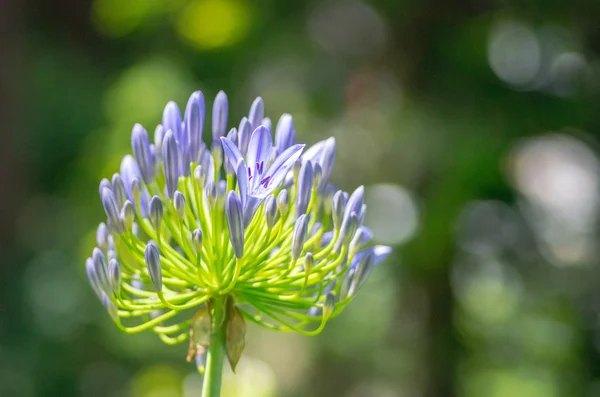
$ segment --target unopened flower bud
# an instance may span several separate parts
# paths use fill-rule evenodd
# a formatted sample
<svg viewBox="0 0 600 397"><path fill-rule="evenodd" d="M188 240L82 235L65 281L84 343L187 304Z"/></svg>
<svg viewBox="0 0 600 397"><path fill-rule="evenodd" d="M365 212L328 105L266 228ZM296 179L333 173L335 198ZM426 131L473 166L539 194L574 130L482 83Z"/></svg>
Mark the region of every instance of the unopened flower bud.
<svg viewBox="0 0 600 397"><path fill-rule="evenodd" d="M307 161L302 166L299 172L298 182L297 187L296 207L297 207L296 217L301 215L306 214L310 200L313 183L313 168L311 162Z"/></svg>
<svg viewBox="0 0 600 397"><path fill-rule="evenodd" d="M227 198L225 211L229 230L230 239L235 255L238 259L243 256L244 248L244 235L243 214L243 210L241 202L235 192L230 191Z"/></svg>
<svg viewBox="0 0 600 397"><path fill-rule="evenodd" d="M101 286L103 291L110 291L111 287L108 279L107 268L107 264L105 256L103 252L98 248L93 248L92 259L95 273Z"/></svg>
<svg viewBox="0 0 600 397"><path fill-rule="evenodd" d="M323 318L328 319L334 311L336 302L335 295L331 291L327 293L325 297L325 301L323 307Z"/></svg>
<svg viewBox="0 0 600 397"><path fill-rule="evenodd" d="M200 151L202 144L202 137L205 114L205 104L204 97L201 91L195 91L189 98L185 111L184 124L185 122L185 131L187 135L187 140L189 144L189 150L190 160L193 162L198 162Z"/></svg>
<svg viewBox="0 0 600 397"><path fill-rule="evenodd" d="M116 259L111 259L108 266L108 275L111 287L114 294L118 295L120 291L121 275L121 269L120 262Z"/></svg>
<svg viewBox="0 0 600 397"><path fill-rule="evenodd" d="M280 153L282 152L296 143L296 139L294 126L292 116L288 114L283 114L280 118L277 125L276 130L275 142L276 146Z"/></svg>
<svg viewBox="0 0 600 397"><path fill-rule="evenodd" d="M128 231L132 230L132 227L135 215L135 211L132 203L128 200L126 200L121 210L120 216L121 220L123 223L124 228Z"/></svg>
<svg viewBox="0 0 600 397"><path fill-rule="evenodd" d="M264 105L263 101L261 97L257 97L253 102L250 109L248 119L253 129L255 129L262 124L262 120L264 116Z"/></svg>
<svg viewBox="0 0 600 397"><path fill-rule="evenodd" d="M118 310L114 303L112 302L106 293L102 292L102 297L101 299L104 306L111 318L116 322L118 321Z"/></svg>
<svg viewBox="0 0 600 397"><path fill-rule="evenodd" d="M132 148L139 166L141 174L145 183L150 184L154 179L154 159L150 151L150 142L147 131L143 127L141 124L136 123L133 128L132 135Z"/></svg>
<svg viewBox="0 0 600 397"><path fill-rule="evenodd" d="M96 240L99 247L102 251L107 251L108 249L108 239L109 235L107 225L103 222L101 222L98 227L97 229L96 236Z"/></svg>
<svg viewBox="0 0 600 397"><path fill-rule="evenodd" d="M280 191L277 197L277 206L281 215L284 216L286 215L289 208L289 195L288 191L284 189L284 190Z"/></svg>
<svg viewBox="0 0 600 397"><path fill-rule="evenodd" d="M167 194L172 198L174 193L177 189L179 176L179 152L175 135L172 130L168 130L164 138L162 146L162 153L164 172L166 183Z"/></svg>
<svg viewBox="0 0 600 397"><path fill-rule="evenodd" d="M203 238L202 230L198 228L199 229L195 229L192 233L192 241L194 248L197 253L201 253L202 248Z"/></svg>
<svg viewBox="0 0 600 397"><path fill-rule="evenodd" d="M145 260L150 279L156 291L159 292L162 290L162 274L159 250L157 244L151 240L146 247L145 252Z"/></svg>
<svg viewBox="0 0 600 397"><path fill-rule="evenodd" d="M274 225L277 213L277 205L275 197L273 195L269 195L265 201L264 208L264 214L266 222L267 228L271 229Z"/></svg>
<svg viewBox="0 0 600 397"><path fill-rule="evenodd" d="M121 176L117 173L115 173L112 178L112 189L116 200L118 208L122 208L124 204L128 197L127 196L125 185Z"/></svg>
<svg viewBox="0 0 600 397"><path fill-rule="evenodd" d="M150 215L149 217L152 225L154 229L158 232L161 226L162 221L163 217L163 210L164 212L163 205L161 199L157 196L153 196L151 200L150 199L149 210Z"/></svg>
<svg viewBox="0 0 600 397"><path fill-rule="evenodd" d="M314 266L315 263L313 254L309 252L305 254L304 261L304 270L307 276L309 276L308 275Z"/></svg>
<svg viewBox="0 0 600 397"><path fill-rule="evenodd" d="M337 230L341 227L344 215L345 208L346 204L345 197L342 191L340 190L334 194L332 201L332 215L334 226Z"/></svg>
<svg viewBox="0 0 600 397"><path fill-rule="evenodd" d="M186 203L185 196L179 191L175 191L174 196L174 207L177 215L179 219L183 219L185 215Z"/></svg>
<svg viewBox="0 0 600 397"><path fill-rule="evenodd" d="M303 248L308 226L308 219L306 215L300 215L296 222L292 236L291 254L292 260L297 260L300 256Z"/></svg>
<svg viewBox="0 0 600 397"><path fill-rule="evenodd" d="M113 188L111 183L108 179L104 178L103 178L100 183L99 186L99 193L101 194L104 188L106 188L112 191Z"/></svg>
<svg viewBox="0 0 600 397"><path fill-rule="evenodd" d="M361 245L362 245L364 237L364 232L362 228L358 228L355 233L354 236L350 242L349 247L348 256L353 257L358 250L359 250Z"/></svg>
<svg viewBox="0 0 600 397"><path fill-rule="evenodd" d="M112 227L119 233L123 233L123 227L120 218L119 210L113 193L109 188L104 188L101 193L101 198L104 209Z"/></svg>
<svg viewBox="0 0 600 397"><path fill-rule="evenodd" d="M228 111L228 102L226 94L220 90L215 99L213 106L212 121L212 125L213 141L219 141L220 137L224 136L226 129L227 125Z"/></svg>

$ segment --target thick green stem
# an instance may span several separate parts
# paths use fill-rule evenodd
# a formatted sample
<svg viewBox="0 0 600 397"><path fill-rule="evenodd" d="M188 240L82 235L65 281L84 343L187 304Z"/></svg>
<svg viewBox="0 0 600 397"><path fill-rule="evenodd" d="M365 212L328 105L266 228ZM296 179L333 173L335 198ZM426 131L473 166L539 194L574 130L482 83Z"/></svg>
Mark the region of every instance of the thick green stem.
<svg viewBox="0 0 600 397"><path fill-rule="evenodd" d="M209 349L208 349L202 393L202 397L220 397L221 392L222 372L226 354L226 335L227 319L226 298L215 299L210 302L213 309L212 317L213 325L213 332Z"/></svg>

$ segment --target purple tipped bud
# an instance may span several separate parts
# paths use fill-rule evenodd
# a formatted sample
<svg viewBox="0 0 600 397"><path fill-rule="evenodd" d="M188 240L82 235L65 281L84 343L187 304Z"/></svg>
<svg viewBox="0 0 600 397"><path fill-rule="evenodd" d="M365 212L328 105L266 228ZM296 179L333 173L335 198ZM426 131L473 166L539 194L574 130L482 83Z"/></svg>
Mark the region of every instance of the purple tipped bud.
<svg viewBox="0 0 600 397"><path fill-rule="evenodd" d="M310 272L314 266L315 262L314 257L312 253L308 252L309 253L306 253L304 260L304 270L306 274L310 273Z"/></svg>
<svg viewBox="0 0 600 397"><path fill-rule="evenodd" d="M145 260L147 267L148 272L152 283L156 291L159 292L162 290L162 273L161 268L160 255L158 247L156 243L151 240L146 247L145 252Z"/></svg>
<svg viewBox="0 0 600 397"><path fill-rule="evenodd" d="M354 290L356 290L362 286L368 277L375 264L373 252L369 251L369 252L361 257L356 268L355 284L353 287Z"/></svg>
<svg viewBox="0 0 600 397"><path fill-rule="evenodd" d="M219 181L219 182L217 186L217 196L216 205L219 211L222 211L225 205L225 203L227 192L227 182L224 180Z"/></svg>
<svg viewBox="0 0 600 397"><path fill-rule="evenodd" d="M325 301L323 307L323 318L328 319L334 311L336 303L335 295L331 291L327 293L325 297Z"/></svg>
<svg viewBox="0 0 600 397"><path fill-rule="evenodd" d="M313 168L313 185L315 186L319 186L322 181L323 175L321 166L317 163L316 163Z"/></svg>
<svg viewBox="0 0 600 397"><path fill-rule="evenodd" d="M203 238L202 230L198 228L199 229L195 229L192 233L192 242L195 249L197 253L200 253L202 248Z"/></svg>
<svg viewBox="0 0 600 397"><path fill-rule="evenodd" d="M131 182L131 194L135 202L137 203L140 201L141 193L141 180L136 177Z"/></svg>
<svg viewBox="0 0 600 397"><path fill-rule="evenodd" d="M229 230L230 240L236 257L240 259L243 255L244 247L244 235L243 214L243 210L241 202L236 193L232 191L230 191L227 197L226 206L226 216Z"/></svg>
<svg viewBox="0 0 600 397"><path fill-rule="evenodd" d="M352 212L348 217L344 217L340 231L340 235L335 248L337 251L342 245L347 246L354 235L358 227L358 218L356 213Z"/></svg>
<svg viewBox="0 0 600 397"><path fill-rule="evenodd" d="M154 144L156 148L157 154L158 157L162 159L162 146L164 138L166 132L164 128L160 123L155 129L154 136Z"/></svg>
<svg viewBox="0 0 600 397"><path fill-rule="evenodd" d="M347 202L344 214L344 217L347 218L350 213L354 212L358 215L361 211L364 199L364 187L360 186L355 190L349 198Z"/></svg>
<svg viewBox="0 0 600 397"><path fill-rule="evenodd" d="M350 268L346 274L343 277L341 285L339 294L340 300L344 300L345 299L350 295L351 295L351 286L354 281L355 272L355 268Z"/></svg>
<svg viewBox="0 0 600 397"><path fill-rule="evenodd" d="M253 129L249 120L244 117L241 121L238 131L238 146L241 154L245 156L247 152L250 139Z"/></svg>
<svg viewBox="0 0 600 397"><path fill-rule="evenodd" d="M163 145L162 152L164 171L168 196L172 198L175 191L177 190L179 174L179 153L175 136L171 130L168 130L163 141Z"/></svg>
<svg viewBox="0 0 600 397"><path fill-rule="evenodd" d="M162 166L160 156L155 145L154 144L150 144L150 153L152 158L153 164L153 172L155 176L160 175Z"/></svg>
<svg viewBox="0 0 600 397"><path fill-rule="evenodd" d="M227 125L228 111L228 102L226 94L220 90L215 99L213 106L212 121L212 125L213 141L219 141L220 137L224 136L226 129Z"/></svg>
<svg viewBox="0 0 600 397"><path fill-rule="evenodd" d="M364 237L364 231L362 228L358 228L355 233L354 236L350 242L349 247L349 256L352 257L360 248L363 243Z"/></svg>
<svg viewBox="0 0 600 397"><path fill-rule="evenodd" d="M322 171L323 175L320 183L318 186L319 191L321 192L325 190L328 180L332 170L335 159L335 138L331 137L325 141L318 164L322 167Z"/></svg>
<svg viewBox="0 0 600 397"><path fill-rule="evenodd" d="M297 260L301 255L305 240L307 232L308 224L308 220L307 216L303 214L299 216L296 222L292 236L291 252L291 256L293 260Z"/></svg>
<svg viewBox="0 0 600 397"><path fill-rule="evenodd" d="M106 259L103 252L98 248L94 248L92 255L92 259L95 273L98 279L100 285L103 291L110 291L111 287L108 279L107 268L107 264Z"/></svg>
<svg viewBox="0 0 600 397"><path fill-rule="evenodd" d="M286 215L289 208L289 195L287 190L281 190L277 197L277 206L282 216Z"/></svg>
<svg viewBox="0 0 600 397"><path fill-rule="evenodd" d="M124 206L122 207L120 217L124 227L128 231L132 229L132 227L135 215L135 211L132 203L128 200L126 200Z"/></svg>
<svg viewBox="0 0 600 397"><path fill-rule="evenodd" d="M159 230L162 222L163 216L163 205L161 199L156 195L150 200L149 209L149 217L153 227L157 231Z"/></svg>
<svg viewBox="0 0 600 397"><path fill-rule="evenodd" d="M102 298L101 298L103 306L104 306L108 313L115 322L118 321L118 312L117 308L113 302L112 302L108 296L108 295L103 292L102 294Z"/></svg>
<svg viewBox="0 0 600 397"><path fill-rule="evenodd" d="M208 201L211 208L215 208L216 201L217 197L217 189L215 184L214 181L209 181L206 185L205 192Z"/></svg>
<svg viewBox="0 0 600 397"><path fill-rule="evenodd" d="M264 214L266 222L267 228L271 229L274 225L277 213L277 203L275 198L273 195L269 195L265 200L264 209Z"/></svg>
<svg viewBox="0 0 600 397"><path fill-rule="evenodd" d="M108 274L109 280L112 290L115 295L118 295L120 291L121 275L121 267L120 262L116 259L111 259L108 266Z"/></svg>
<svg viewBox="0 0 600 397"><path fill-rule="evenodd" d="M106 188L112 191L112 185L110 181L108 179L104 178L103 178L100 183L99 186L99 193L101 194L103 189Z"/></svg>
<svg viewBox="0 0 600 397"><path fill-rule="evenodd" d="M267 128L267 129L272 130L272 123L270 118L268 117L263 118L263 119L261 124Z"/></svg>
<svg viewBox="0 0 600 397"><path fill-rule="evenodd" d="M198 165L194 170L194 178L198 184L201 188L204 187L204 184L206 180L206 176L201 165Z"/></svg>
<svg viewBox="0 0 600 397"><path fill-rule="evenodd" d="M112 227L119 233L123 233L123 227L120 218L119 210L113 193L109 188L103 188L101 195L101 200L106 214L109 220Z"/></svg>
<svg viewBox="0 0 600 397"><path fill-rule="evenodd" d="M264 116L264 105L263 101L261 97L257 97L252 104L250 109L248 118L251 124L253 129L256 129L261 123Z"/></svg>
<svg viewBox="0 0 600 397"><path fill-rule="evenodd" d="M174 205L177 216L181 219L183 219L185 215L186 202L185 197L180 191L176 191L174 194Z"/></svg>
<svg viewBox="0 0 600 397"><path fill-rule="evenodd" d="M102 293L102 288L100 282L96 273L92 259L88 258L86 261L86 274L92 288L98 297L101 299Z"/></svg>
<svg viewBox="0 0 600 397"><path fill-rule="evenodd" d="M362 225L366 213L367 205L365 204L363 204L358 214L357 213L359 225Z"/></svg>
<svg viewBox="0 0 600 397"><path fill-rule="evenodd" d="M163 113L162 125L166 131L172 130L177 142L183 147L187 146L187 137L183 137L182 123L182 119L180 110L178 106L175 102L171 101L165 106ZM163 143L164 146L164 140Z"/></svg>
<svg viewBox="0 0 600 397"><path fill-rule="evenodd" d="M296 139L294 126L292 116L288 114L283 114L280 118L277 125L275 141L277 149L280 153L282 152L296 143Z"/></svg>
<svg viewBox="0 0 600 397"><path fill-rule="evenodd" d="M303 164L302 159L298 159L294 164L292 168L293 179L294 181L298 181L299 176L302 165Z"/></svg>
<svg viewBox="0 0 600 397"><path fill-rule="evenodd" d="M107 251L108 249L108 239L109 235L107 225L103 222L101 222L98 227L97 229L96 236L96 240L98 245L102 251Z"/></svg>
<svg viewBox="0 0 600 397"><path fill-rule="evenodd" d="M346 199L342 191L340 190L334 194L332 201L332 216L335 229L339 229L341 227L344 215L346 204Z"/></svg>
<svg viewBox="0 0 600 397"><path fill-rule="evenodd" d="M199 159L199 156L202 144L202 137L205 114L205 104L204 97L201 91L195 91L190 97L187 104L185 112L185 129L188 136L190 161L197 163Z"/></svg>
<svg viewBox="0 0 600 397"><path fill-rule="evenodd" d="M302 166L299 173L297 188L298 188L298 191L296 199L296 206L297 208L296 217L306 213L308 206L310 201L313 181L313 169L310 161L306 161Z"/></svg>
<svg viewBox="0 0 600 397"><path fill-rule="evenodd" d="M121 209L128 197L127 196L126 188L122 178L118 173L115 173L112 178L112 189L116 199L117 205Z"/></svg>
<svg viewBox="0 0 600 397"><path fill-rule="evenodd" d="M218 141L214 141L211 148L211 154L215 164L217 168L222 164L223 156L223 150L222 145L220 140Z"/></svg>
<svg viewBox="0 0 600 397"><path fill-rule="evenodd" d="M132 148L138 163L143 179L146 184L150 184L154 178L154 161L150 149L150 142L147 131L139 124L135 124L132 133Z"/></svg>

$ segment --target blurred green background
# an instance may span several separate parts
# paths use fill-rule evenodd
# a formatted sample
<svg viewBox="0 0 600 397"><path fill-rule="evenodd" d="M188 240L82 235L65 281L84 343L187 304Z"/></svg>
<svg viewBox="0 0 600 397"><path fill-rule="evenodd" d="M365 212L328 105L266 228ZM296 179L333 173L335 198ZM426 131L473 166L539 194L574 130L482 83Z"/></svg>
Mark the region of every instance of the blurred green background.
<svg viewBox="0 0 600 397"><path fill-rule="evenodd" d="M367 222L382 243L395 246L394 254L376 269L354 303L314 338L249 328L246 351L236 376L227 375L224 396L467 397L600 397L600 278L598 249L600 206L600 2L593 0L522 1L510 0L326 0L322 1L228 0L17 0L0 2L0 185L0 252L0 396L199 397L200 374L184 360L187 346L166 347L152 333L121 335L96 299L84 274L84 261L93 243L95 227L104 216L97 193L99 180L112 174L129 147L132 124L156 125L168 100L184 105L190 93L201 88L210 102L221 88L228 93L235 125L257 95L264 97L267 115L276 120L283 111L293 114L299 139L310 144L333 134L337 141L337 161L331 181L347 191L362 183L367 186Z"/></svg>

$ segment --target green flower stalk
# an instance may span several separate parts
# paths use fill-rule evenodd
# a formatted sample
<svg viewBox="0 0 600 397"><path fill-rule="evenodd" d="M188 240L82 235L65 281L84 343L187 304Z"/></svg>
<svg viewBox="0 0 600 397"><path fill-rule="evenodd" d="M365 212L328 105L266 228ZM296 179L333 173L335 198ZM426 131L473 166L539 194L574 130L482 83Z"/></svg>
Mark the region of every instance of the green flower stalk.
<svg viewBox="0 0 600 397"><path fill-rule="evenodd" d="M246 320L276 331L293 331L306 335L315 335L354 298L374 266L390 253L390 247L371 245L372 232L362 225L366 209L361 186L351 194L336 190L328 182L335 156L335 141L332 137L306 149L296 142L292 116L284 114L277 124L274 143L261 97L255 100L247 117L227 133L228 104L226 95L221 91L214 101L212 119L212 143L208 147L203 141L205 110L203 93L192 93L183 116L175 102L168 103L163 113L162 124L156 127L152 145L146 130L139 123L133 127L132 144L134 156L125 155L118 173L100 182L100 197L108 220L97 229L97 244L86 264L87 275L95 292L118 327L127 334L151 330L166 344L189 343L188 361L194 360L205 375L203 396L219 396L222 366L226 356L234 371L245 346Z"/></svg>

